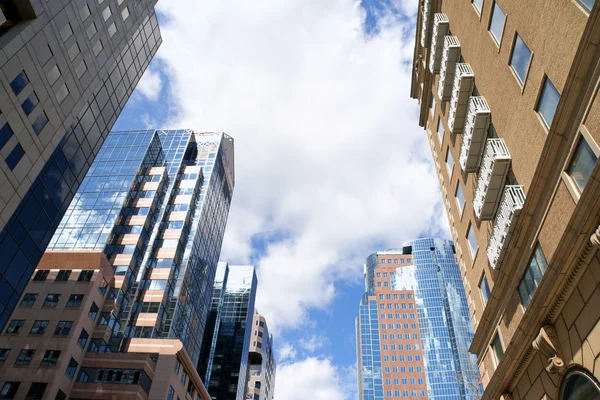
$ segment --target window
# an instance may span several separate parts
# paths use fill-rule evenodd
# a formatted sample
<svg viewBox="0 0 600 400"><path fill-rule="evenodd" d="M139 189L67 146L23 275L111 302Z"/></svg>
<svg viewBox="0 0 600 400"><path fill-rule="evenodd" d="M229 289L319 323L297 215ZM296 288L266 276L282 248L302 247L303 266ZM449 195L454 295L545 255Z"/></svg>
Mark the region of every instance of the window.
<svg viewBox="0 0 600 400"><path fill-rule="evenodd" d="M449 148L448 146L446 154L446 159L445 159L447 166L449 175L451 178L454 165L454 161L450 150L450 146Z"/></svg>
<svg viewBox="0 0 600 400"><path fill-rule="evenodd" d="M35 335L43 335L45 332L49 322L48 320L36 320L33 325L30 331L30 334Z"/></svg>
<svg viewBox="0 0 600 400"><path fill-rule="evenodd" d="M98 56L98 54L102 51L103 47L101 40L99 40L94 44L93 49L94 56Z"/></svg>
<svg viewBox="0 0 600 400"><path fill-rule="evenodd" d="M6 381L0 390L0 398L5 399L14 399L20 385L20 382Z"/></svg>
<svg viewBox="0 0 600 400"><path fill-rule="evenodd" d="M541 247L538 242L536 248L518 288L521 301L524 307L527 307L537 287L541 281L543 275L547 268L547 262Z"/></svg>
<svg viewBox="0 0 600 400"><path fill-rule="evenodd" d="M67 396L63 391L59 389L56 395L54 400L67 400Z"/></svg>
<svg viewBox="0 0 600 400"><path fill-rule="evenodd" d="M23 298L20 305L22 307L30 307L34 305L38 295L37 293L26 293L23 297Z"/></svg>
<svg viewBox="0 0 600 400"><path fill-rule="evenodd" d="M83 348L85 348L86 345L89 337L89 335L85 329L82 329L78 339L78 344Z"/></svg>
<svg viewBox="0 0 600 400"><path fill-rule="evenodd" d="M121 15L123 20L125 21L129 16L129 12L128 7L126 7L122 10Z"/></svg>
<svg viewBox="0 0 600 400"><path fill-rule="evenodd" d="M595 2L595 0L578 0L578 1L588 12L591 11L592 8Z"/></svg>
<svg viewBox="0 0 600 400"><path fill-rule="evenodd" d="M60 355L61 351L57 350L47 350L45 353L40 365L45 366L56 366L57 363Z"/></svg>
<svg viewBox="0 0 600 400"><path fill-rule="evenodd" d="M66 373L70 378L72 380L76 373L78 366L78 365L77 361L73 358L71 356L71 358L68 365L66 369Z"/></svg>
<svg viewBox="0 0 600 400"><path fill-rule="evenodd" d="M493 353L496 366L498 365L502 358L504 353L504 349L499 335L500 334L496 333L491 345Z"/></svg>
<svg viewBox="0 0 600 400"><path fill-rule="evenodd" d="M472 0L473 5L476 9L478 13L481 13L483 2L483 0Z"/></svg>
<svg viewBox="0 0 600 400"><path fill-rule="evenodd" d="M25 153L23 148L22 148L21 144L18 143L8 156L4 159L7 165L11 171L14 170Z"/></svg>
<svg viewBox="0 0 600 400"><path fill-rule="evenodd" d="M69 93L69 91L66 85L67 84L62 84L55 93L56 98L58 103L61 104L65 100Z"/></svg>
<svg viewBox="0 0 600 400"><path fill-rule="evenodd" d="M75 42L68 50L69 59L72 61L74 60L81 51L80 52L80 48L77 42Z"/></svg>
<svg viewBox="0 0 600 400"><path fill-rule="evenodd" d="M106 21L110 18L110 17L112 14L110 6L107 6L102 12L102 14L105 22Z"/></svg>
<svg viewBox="0 0 600 400"><path fill-rule="evenodd" d="M66 307L80 307L84 296L83 294L71 294L67 302Z"/></svg>
<svg viewBox="0 0 600 400"><path fill-rule="evenodd" d="M581 193L585 187L590 177L598 158L598 157L592 149L584 137L580 136L578 143L576 147L568 168L567 173L571 178Z"/></svg>
<svg viewBox="0 0 600 400"><path fill-rule="evenodd" d="M174 396L174 390L171 385L169 388L167 399L168 400L173 400Z"/></svg>
<svg viewBox="0 0 600 400"><path fill-rule="evenodd" d="M187 372L184 370L181 375L180 380L182 386L186 386L185 385L187 378Z"/></svg>
<svg viewBox="0 0 600 400"><path fill-rule="evenodd" d="M26 71L21 71L10 83L10 85L15 95L17 95L26 87L29 82L29 80L25 72Z"/></svg>
<svg viewBox="0 0 600 400"><path fill-rule="evenodd" d="M72 321L59 321L55 329L54 335L61 336L68 336L72 327Z"/></svg>
<svg viewBox="0 0 600 400"><path fill-rule="evenodd" d="M84 62L86 61L82 59L81 61L75 69L75 70L77 77L77 78L81 78L83 74L87 71L87 64Z"/></svg>
<svg viewBox="0 0 600 400"><path fill-rule="evenodd" d="M522 85L525 81L528 69L532 54L530 50L517 32L514 42L512 52L510 59L509 64L515 73L519 80Z"/></svg>
<svg viewBox="0 0 600 400"><path fill-rule="evenodd" d="M68 23L60 29L59 33L63 43L67 41L73 34L73 31L71 27L70 23Z"/></svg>
<svg viewBox="0 0 600 400"><path fill-rule="evenodd" d="M502 40L503 33L505 24L506 15L495 1L493 8L489 26L488 28L494 39L499 46Z"/></svg>
<svg viewBox="0 0 600 400"><path fill-rule="evenodd" d="M33 382L30 387L29 391L27 393L25 398L28 400L42 400L47 386L47 383L43 382Z"/></svg>
<svg viewBox="0 0 600 400"><path fill-rule="evenodd" d="M6 331L6 334L19 334L21 331L24 325L25 320L12 320L9 325Z"/></svg>
<svg viewBox="0 0 600 400"><path fill-rule="evenodd" d="M478 247L478 246L474 231L471 223L469 223L469 227L467 231L467 238L469 246L469 249L472 257L474 260Z"/></svg>
<svg viewBox="0 0 600 400"><path fill-rule="evenodd" d="M600 398L600 388L593 378L588 375L584 370L574 369L567 373L561 385L559 400L596 400Z"/></svg>
<svg viewBox="0 0 600 400"><path fill-rule="evenodd" d="M35 353L35 349L22 349L19 354L15 362L15 365L29 365Z"/></svg>
<svg viewBox="0 0 600 400"><path fill-rule="evenodd" d="M0 365L3 365L6 361L10 353L10 349L6 348L2 348L1 350L0 348Z"/></svg>
<svg viewBox="0 0 600 400"><path fill-rule="evenodd" d="M59 294L48 294L43 304L43 307L56 307L60 298L61 295Z"/></svg>
<svg viewBox="0 0 600 400"><path fill-rule="evenodd" d="M46 114L42 111L35 120L32 124L34 130L37 135L39 135L48 122L48 119Z"/></svg>
<svg viewBox="0 0 600 400"><path fill-rule="evenodd" d="M115 23L114 22L110 24L108 28L109 37L113 37L117 30Z"/></svg>
<svg viewBox="0 0 600 400"><path fill-rule="evenodd" d="M486 273L484 273L479 283L479 287L484 306L486 305L490 297L491 293L487 278L485 274Z"/></svg>
<svg viewBox="0 0 600 400"><path fill-rule="evenodd" d="M81 271L79 276L78 278L78 282L90 282L93 276L94 272L94 270L84 270L82 271Z"/></svg>
<svg viewBox="0 0 600 400"><path fill-rule="evenodd" d="M543 83L536 110L540 115L542 119L545 123L547 127L550 127L558 104L560 99L560 95L555 87L548 77L546 76Z"/></svg>
<svg viewBox="0 0 600 400"><path fill-rule="evenodd" d="M437 131L440 145L440 147L443 141L444 131L444 130L442 122L441 117L439 119L438 117Z"/></svg>
<svg viewBox="0 0 600 400"><path fill-rule="evenodd" d="M88 39L90 39L96 34L97 30L96 26L94 22L92 22L88 27L86 30L86 32ZM94 47L94 51L95 55L97 55L95 51L95 45Z"/></svg>
<svg viewBox="0 0 600 400"><path fill-rule="evenodd" d="M59 69L57 65L55 65L48 71L47 76L47 78L51 86L52 85L56 82L61 75L60 69Z"/></svg>
<svg viewBox="0 0 600 400"><path fill-rule="evenodd" d="M9 140L13 137L14 133L8 123L5 123L3 127L0 130L0 150L4 147Z"/></svg>
<svg viewBox="0 0 600 400"><path fill-rule="evenodd" d="M88 5L86 4L84 7L79 10L79 13L82 21L85 21L91 14L90 10Z"/></svg>
<svg viewBox="0 0 600 400"><path fill-rule="evenodd" d="M68 281L69 277L71 273L71 270L59 270L55 280L58 281Z"/></svg>
<svg viewBox="0 0 600 400"><path fill-rule="evenodd" d="M45 281L48 275L49 271L47 270L37 270L36 273L33 278L33 281Z"/></svg>
<svg viewBox="0 0 600 400"><path fill-rule="evenodd" d="M32 92L23 102L21 106L26 115L29 116L39 102L39 100L35 92Z"/></svg>

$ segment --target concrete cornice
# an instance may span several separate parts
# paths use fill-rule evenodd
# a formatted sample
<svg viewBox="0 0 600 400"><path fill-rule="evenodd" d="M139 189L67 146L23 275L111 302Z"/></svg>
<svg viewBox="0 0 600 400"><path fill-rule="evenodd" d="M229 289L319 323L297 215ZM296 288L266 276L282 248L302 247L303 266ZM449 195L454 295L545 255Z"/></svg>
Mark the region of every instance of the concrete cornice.
<svg viewBox="0 0 600 400"><path fill-rule="evenodd" d="M562 167L566 161L584 115L585 107L592 97L595 83L598 79L598 61L600 57L600 9L596 4L591 12L573 63L563 90L562 96L534 175L534 179L527 193L527 198L513 234L508 244L510 250L502 263L497 266L498 274L489 302L482 315L469 351L477 355L480 361L491 338L511 298L507 293L513 293L518 284L531 256L536 233L552 201L554 192L561 179ZM559 247L567 254L571 248L564 245L565 237L589 217L591 200L589 196L598 182L591 182L600 175L598 164L592 177L580 199ZM527 314L532 314L538 305L535 300L543 291L542 287L562 277L567 265L559 265L563 258L558 248L532 302L528 307ZM516 342L523 333L520 328L511 342ZM576 217L583 212L583 218Z"/></svg>

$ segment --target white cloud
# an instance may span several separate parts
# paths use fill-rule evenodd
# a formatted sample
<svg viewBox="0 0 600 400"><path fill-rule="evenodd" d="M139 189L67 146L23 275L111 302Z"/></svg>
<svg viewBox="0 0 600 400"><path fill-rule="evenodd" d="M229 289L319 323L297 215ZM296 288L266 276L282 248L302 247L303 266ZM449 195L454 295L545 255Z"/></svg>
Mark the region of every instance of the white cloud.
<svg viewBox="0 0 600 400"><path fill-rule="evenodd" d="M293 361L296 357L297 356L297 352L295 348L290 343L286 342L285 342L278 348L277 353L277 362L279 363L288 361Z"/></svg>
<svg viewBox="0 0 600 400"><path fill-rule="evenodd" d="M348 400L356 398L356 387L355 368L345 369L341 369L332 364L329 359L323 359L311 357L294 363L280 365L277 370L276 376L275 399L280 400L304 400L308 399L315 400ZM351 375L354 370L354 376Z"/></svg>
<svg viewBox="0 0 600 400"><path fill-rule="evenodd" d="M137 86L137 90L147 99L151 101L156 101L162 89L163 85L162 79L160 73L150 68L148 68L143 75L139 82Z"/></svg>
<svg viewBox="0 0 600 400"><path fill-rule="evenodd" d="M413 26L384 23L379 35L366 39L362 33L363 13L355 0L259 0L225 0L219 1L161 0L157 7L167 17L161 26L164 42L158 54L171 82L171 96L178 106L178 113L169 124L174 128L185 127L209 131L225 131L236 139L236 185L221 259L236 263L251 261L253 236L271 238L257 258L259 285L257 304L274 331L307 323L310 308L326 309L336 294L336 283L342 279L360 279L365 257L382 245L395 247L428 231L437 231L444 223L436 206L440 196L424 131L417 126L417 102L409 98ZM411 3L401 0L401 8Z"/></svg>
<svg viewBox="0 0 600 400"><path fill-rule="evenodd" d="M317 334L313 334L309 336L300 339L299 344L302 348L310 353L314 353L317 350L322 348L328 344L328 340L325 336Z"/></svg>

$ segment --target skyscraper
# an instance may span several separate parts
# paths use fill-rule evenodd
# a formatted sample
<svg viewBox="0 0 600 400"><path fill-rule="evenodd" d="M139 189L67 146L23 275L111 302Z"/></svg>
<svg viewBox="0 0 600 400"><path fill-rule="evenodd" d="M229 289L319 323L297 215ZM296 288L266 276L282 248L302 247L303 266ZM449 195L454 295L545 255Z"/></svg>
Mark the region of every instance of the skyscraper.
<svg viewBox="0 0 600 400"><path fill-rule="evenodd" d="M198 370L210 395L213 400L244 400L247 392L248 368L248 357L253 326L254 306L257 284L256 274L253 266L231 266L224 262L220 262L218 267L207 329L207 333L204 338L202 357ZM209 333L209 327L214 329Z"/></svg>
<svg viewBox="0 0 600 400"><path fill-rule="evenodd" d="M255 311L252 324L252 331L248 362L248 381L246 399L251 400L273 400L275 389L276 363L274 358L273 349L273 338L268 329L267 323L264 317Z"/></svg>
<svg viewBox="0 0 600 400"><path fill-rule="evenodd" d="M474 360L468 352L472 331L459 268L455 261L452 242L440 239L418 239L405 244L402 249L377 252L367 258L365 269L366 292L361 301L356 322L359 394L361 400L379 400L403 397L413 397L425 399L477 399L479 392L479 376Z"/></svg>
<svg viewBox="0 0 600 400"><path fill-rule="evenodd" d="M0 231L0 290L7 295L0 298L0 329L4 325L90 165L160 44L161 39L154 8L156 0L69 0L4 0L0 7L0 100Z"/></svg>
<svg viewBox="0 0 600 400"><path fill-rule="evenodd" d="M600 10L596 0L549 1L517 0L420 0L417 16L411 94L419 103L419 125L423 127L430 146L457 253L475 332L469 351L476 355L485 390L484 398L550 398L569 399L585 387L600 396L600 371L594 362L600 355L600 347L596 345L600 330L600 274L600 176L599 73Z"/></svg>
<svg viewBox="0 0 600 400"><path fill-rule="evenodd" d="M135 385L134 392L152 398L170 398L196 394L206 400L207 393L196 370L211 297L214 278L234 184L233 157L233 139L223 133L195 133L191 130L161 131L112 132L70 205L19 305L0 341L0 355L10 359L1 375L7 390L33 390L68 393L73 397L88 397L90 389L101 395L114 390L104 384ZM52 366L49 372L25 373L18 367L14 369L11 357L15 357L14 365ZM47 329L61 332L59 340L44 338ZM27 329L38 337L21 338ZM71 379L64 380L64 369Z"/></svg>

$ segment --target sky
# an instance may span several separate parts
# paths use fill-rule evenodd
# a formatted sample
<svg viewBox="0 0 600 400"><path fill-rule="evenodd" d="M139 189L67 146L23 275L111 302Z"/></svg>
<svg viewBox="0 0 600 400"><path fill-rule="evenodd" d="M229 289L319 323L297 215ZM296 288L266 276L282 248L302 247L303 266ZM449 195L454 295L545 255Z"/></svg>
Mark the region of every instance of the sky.
<svg viewBox="0 0 600 400"><path fill-rule="evenodd" d="M235 165L236 183L220 260L234 264L254 264L257 268L258 283L257 308L266 318L274 339L278 364L275 392L276 400L304 400L308 389L313 400L355 400L357 396L355 334L355 317L364 288L363 265L367 256L375 251L400 247L405 241L427 236L449 238L447 223L424 129L418 126L418 104L409 97L417 0L222 0L218 1L160 0L156 9L164 42L113 129L191 128L197 131L222 131L235 138Z"/></svg>

